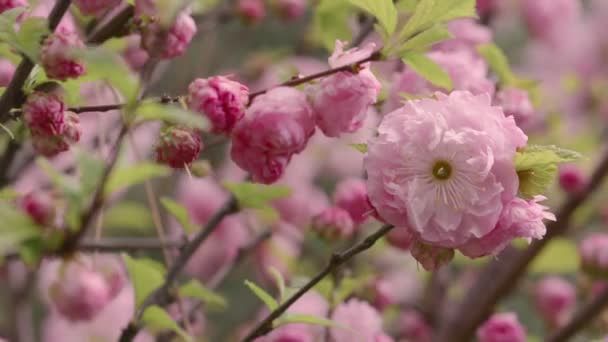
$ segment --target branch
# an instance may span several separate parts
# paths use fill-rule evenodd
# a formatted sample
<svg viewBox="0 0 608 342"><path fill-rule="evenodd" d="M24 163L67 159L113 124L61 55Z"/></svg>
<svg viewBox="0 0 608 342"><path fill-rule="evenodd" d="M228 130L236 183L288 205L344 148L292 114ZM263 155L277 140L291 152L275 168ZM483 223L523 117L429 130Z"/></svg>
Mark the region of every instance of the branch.
<svg viewBox="0 0 608 342"><path fill-rule="evenodd" d="M608 305L608 288L606 288L591 302L585 305L571 320L568 324L557 331L549 338L548 337L547 342L564 342L568 341L579 331L594 320L594 318L600 314Z"/></svg>
<svg viewBox="0 0 608 342"><path fill-rule="evenodd" d="M547 225L547 234L544 239L535 242L525 250L520 252L513 249L508 249L482 271L473 287L468 292L452 320L447 322L438 336L439 341L449 340L454 342L471 340L478 325L482 323L491 313L495 305L513 289L524 274L528 265L544 248L552 239L565 233L569 227L569 222L574 212L598 189L608 173L608 151L606 151L591 177L590 181L584 190L578 194L568 198L558 211L557 220Z"/></svg>
<svg viewBox="0 0 608 342"><path fill-rule="evenodd" d="M110 19L103 25L101 25L97 28L91 32L87 39L87 43L92 44L97 44L101 43L110 38L114 36L124 29L129 20L134 14L134 6L128 5Z"/></svg>
<svg viewBox="0 0 608 342"><path fill-rule="evenodd" d="M388 233L395 226L389 225L385 225L377 231L352 247L341 253L334 253L331 258L326 267L276 309L271 312L243 339L243 342L250 342L261 336L266 334L271 331L273 322L278 318L293 304L301 297L323 279L323 278L337 269L343 264L358 254L372 247L375 243L378 240Z"/></svg>

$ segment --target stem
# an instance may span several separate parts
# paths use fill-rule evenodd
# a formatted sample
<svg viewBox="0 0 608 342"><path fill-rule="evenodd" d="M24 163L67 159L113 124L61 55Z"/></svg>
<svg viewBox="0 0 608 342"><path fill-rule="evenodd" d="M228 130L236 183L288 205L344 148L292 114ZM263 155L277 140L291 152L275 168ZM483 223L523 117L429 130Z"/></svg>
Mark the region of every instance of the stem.
<svg viewBox="0 0 608 342"><path fill-rule="evenodd" d="M273 329L272 325L274 320L278 318L293 304L301 297L323 279L323 278L337 269L343 264L358 254L372 247L375 243L378 240L388 233L395 226L389 225L385 225L360 242L341 253L334 253L331 257L326 267L276 309L271 312L243 339L243 342L250 342L261 336L265 335Z"/></svg>
<svg viewBox="0 0 608 342"><path fill-rule="evenodd" d="M591 302L585 305L571 320L568 324L557 331L547 339L547 342L566 342L589 323L593 322L594 318L600 314L608 305L608 288L606 288Z"/></svg>
<svg viewBox="0 0 608 342"><path fill-rule="evenodd" d="M589 182L584 190L576 195L569 197L558 211L557 220L547 225L547 234L544 239L535 242L525 250L520 252L512 249L508 249L500 255L498 259L490 263L480 274L477 281L471 288L460 305L456 315L440 331L437 341L471 341L477 327L491 314L493 307L515 287L520 279L525 273L527 267L530 263L544 248L554 238L565 233L569 227L569 222L574 212L597 190L608 173L608 152L604 152L603 157L593 173Z"/></svg>

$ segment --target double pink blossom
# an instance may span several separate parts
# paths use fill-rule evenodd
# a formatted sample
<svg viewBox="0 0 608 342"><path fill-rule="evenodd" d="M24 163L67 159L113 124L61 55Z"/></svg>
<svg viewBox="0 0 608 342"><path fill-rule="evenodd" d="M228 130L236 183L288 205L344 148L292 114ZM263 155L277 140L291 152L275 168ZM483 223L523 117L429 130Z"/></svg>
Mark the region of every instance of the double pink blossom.
<svg viewBox="0 0 608 342"><path fill-rule="evenodd" d="M77 78L84 74L86 70L83 61L77 57L76 50L84 49L85 45L76 32L60 26L55 32L46 38L42 46L41 53L41 63L48 77L54 79L64 81L70 78Z"/></svg>
<svg viewBox="0 0 608 342"><path fill-rule="evenodd" d="M173 168L183 168L192 164L198 157L203 146L199 133L186 128L174 127L169 127L161 131L155 150L155 158L158 163L166 164Z"/></svg>

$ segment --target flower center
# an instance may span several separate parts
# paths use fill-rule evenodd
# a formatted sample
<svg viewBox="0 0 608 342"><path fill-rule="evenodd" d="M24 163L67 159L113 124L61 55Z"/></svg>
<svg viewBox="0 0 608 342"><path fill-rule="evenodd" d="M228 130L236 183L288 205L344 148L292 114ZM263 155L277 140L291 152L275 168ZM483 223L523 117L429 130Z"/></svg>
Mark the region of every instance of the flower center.
<svg viewBox="0 0 608 342"><path fill-rule="evenodd" d="M449 179L452 173L452 168L450 164L446 161L442 160L438 160L433 166L432 171L433 178L434 177L439 180L445 180Z"/></svg>

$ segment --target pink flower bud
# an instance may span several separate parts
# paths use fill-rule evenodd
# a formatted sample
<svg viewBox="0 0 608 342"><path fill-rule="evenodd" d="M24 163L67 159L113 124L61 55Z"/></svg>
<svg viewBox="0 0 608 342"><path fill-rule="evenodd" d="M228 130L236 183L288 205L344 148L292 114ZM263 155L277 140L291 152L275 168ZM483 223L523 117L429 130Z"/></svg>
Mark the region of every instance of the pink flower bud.
<svg viewBox="0 0 608 342"><path fill-rule="evenodd" d="M355 224L362 224L374 211L369 202L368 198L366 185L364 180L356 178L349 178L351 179L346 179L337 184L333 197L335 205L347 211L350 215Z"/></svg>
<svg viewBox="0 0 608 342"><path fill-rule="evenodd" d="M608 234L600 233L594 233L585 238L581 243L579 247L583 270L593 276L600 276L608 274Z"/></svg>
<svg viewBox="0 0 608 342"><path fill-rule="evenodd" d="M53 94L38 92L33 92L27 99L23 107L23 116L30 130L40 135L55 135L60 134L64 131L65 115L65 105L59 96Z"/></svg>
<svg viewBox="0 0 608 342"><path fill-rule="evenodd" d="M71 321L88 321L93 319L108 303L111 299L109 286L102 275L76 262L72 262L65 266L56 282L50 286L50 297L54 306L60 314Z"/></svg>
<svg viewBox="0 0 608 342"><path fill-rule="evenodd" d="M236 124L244 115L249 98L249 91L246 86L222 76L217 76L206 79L196 79L188 86L188 105L191 110L204 114L211 122L213 126L213 132L217 134L222 133L230 133Z"/></svg>
<svg viewBox="0 0 608 342"><path fill-rule="evenodd" d="M251 174L254 181L271 184L280 178L293 155L304 150L309 139L315 131L313 113L304 94L295 89L286 87L278 87L256 98L252 105L248 108L245 115L236 125L232 133L233 142L230 155L237 165Z"/></svg>
<svg viewBox="0 0 608 342"><path fill-rule="evenodd" d="M264 0L238 0L236 4L236 11L243 19L252 24L260 22L264 18L266 14L266 10Z"/></svg>
<svg viewBox="0 0 608 342"><path fill-rule="evenodd" d="M15 67L13 63L12 64L9 60L2 58L0 58L0 87L4 87L8 86L13 77L15 71Z"/></svg>
<svg viewBox="0 0 608 342"><path fill-rule="evenodd" d="M536 306L542 317L554 328L559 327L568 321L575 307L576 301L576 290L572 284L562 278L556 277L546 277L537 284L534 291Z"/></svg>
<svg viewBox="0 0 608 342"><path fill-rule="evenodd" d="M24 7L28 6L28 1L26 0L0 0L0 13L2 13L8 10L13 9L19 7Z"/></svg>
<svg viewBox="0 0 608 342"><path fill-rule="evenodd" d="M390 245L396 248L403 250L409 250L410 247L414 239L413 235L411 233L407 228L403 227L394 227L387 235L387 240Z"/></svg>
<svg viewBox="0 0 608 342"><path fill-rule="evenodd" d="M450 262L454 256L454 251L453 249L438 247L426 244L418 240L414 240L410 248L411 255L422 265L425 270L430 271L436 270Z"/></svg>
<svg viewBox="0 0 608 342"><path fill-rule="evenodd" d="M169 127L162 130L157 144L155 150L155 160L159 163L168 165L173 168L179 169L189 165L197 159L203 146L203 144L199 134L188 129L176 127Z"/></svg>
<svg viewBox="0 0 608 342"><path fill-rule="evenodd" d="M190 44L197 31L196 23L190 14L183 12L177 16L176 20L169 30L164 47L161 53L161 58L168 59L174 58L183 55Z"/></svg>
<svg viewBox="0 0 608 342"><path fill-rule="evenodd" d="M479 342L503 342L507 341L512 342L526 342L526 333L524 327L519 322L515 313L501 313L499 314L495 314L488 319L485 323L478 328L477 335Z"/></svg>
<svg viewBox="0 0 608 342"><path fill-rule="evenodd" d="M347 211L338 207L331 207L326 209L320 214L313 219L312 228L315 231L324 238L330 240L342 240L350 238L354 233L354 226L353 221Z"/></svg>
<svg viewBox="0 0 608 342"><path fill-rule="evenodd" d="M570 194L575 194L581 192L586 186L588 181L587 177L580 167L574 164L564 164L559 167L559 184L563 191Z"/></svg>
<svg viewBox="0 0 608 342"><path fill-rule="evenodd" d="M43 44L41 52L41 63L44 68L46 73L49 78L64 81L69 78L77 78L85 73L85 67L82 61L76 57L75 50L84 48L85 46L77 33L61 27L52 34L46 38Z"/></svg>
<svg viewBox="0 0 608 342"><path fill-rule="evenodd" d="M431 328L422 315L416 311L412 310L408 310L403 313L399 319L399 329L400 335L408 341L415 342L425 342L430 341L431 337Z"/></svg>
<svg viewBox="0 0 608 342"><path fill-rule="evenodd" d="M52 224L55 217L55 209L52 198L47 194L43 192L32 192L22 197L18 200L18 204L21 209L31 217L33 221L40 225L45 226Z"/></svg>
<svg viewBox="0 0 608 342"><path fill-rule="evenodd" d="M513 116L518 126L523 127L533 119L535 112L532 104L529 98L528 92L520 89L512 87L499 91L496 95L495 101L497 106L501 106L506 116Z"/></svg>
<svg viewBox="0 0 608 342"><path fill-rule="evenodd" d="M361 128L369 108L377 99L381 85L370 70L370 63L364 63L356 73L346 71L337 73L324 78L319 83L309 87L311 103L315 111L317 125L327 137L336 137L343 133L353 132ZM369 44L362 49L355 48L344 51L346 43L337 41L334 53L329 59L329 63L332 68L338 68L361 60L375 52L375 44Z"/></svg>
<svg viewBox="0 0 608 342"><path fill-rule="evenodd" d="M280 17L286 20L294 20L302 16L306 12L307 6L307 0L277 0L275 3L276 8Z"/></svg>
<svg viewBox="0 0 608 342"><path fill-rule="evenodd" d="M92 16L103 14L103 12L112 9L120 4L121 0L74 0L73 2L75 6L77 6L82 14Z"/></svg>

